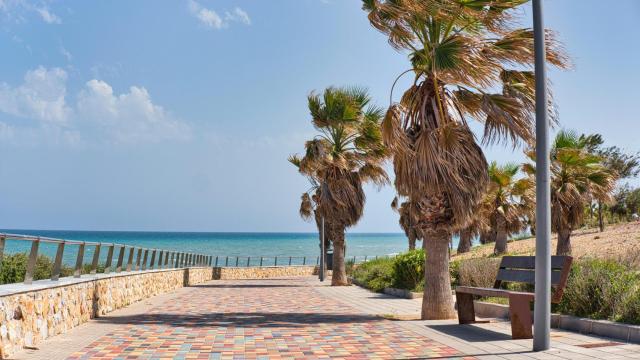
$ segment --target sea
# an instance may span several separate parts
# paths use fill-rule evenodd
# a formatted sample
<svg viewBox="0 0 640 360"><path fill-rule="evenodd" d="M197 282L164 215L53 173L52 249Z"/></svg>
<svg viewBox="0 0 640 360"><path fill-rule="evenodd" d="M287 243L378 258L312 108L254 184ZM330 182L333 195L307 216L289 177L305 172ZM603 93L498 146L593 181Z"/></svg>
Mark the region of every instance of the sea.
<svg viewBox="0 0 640 360"><path fill-rule="evenodd" d="M133 231L91 231L0 229L0 232L94 242L114 243L145 248L197 253L211 255L217 259L219 265L236 266L259 265L261 261L263 265L282 264L315 264L319 253L319 233L269 233L247 232L155 232ZM403 233L348 233L346 234L347 252L347 259L354 259L358 261L384 256L392 256L408 249L408 240ZM5 254L29 252L31 242L18 240L6 240ZM78 245L66 245L62 262L69 265L75 264ZM57 244L40 243L39 254L55 257ZM94 246L87 246L84 255L85 263L90 263L94 252ZM107 251L101 250L100 254L101 262L105 262ZM452 246L457 246L458 239L454 237Z"/></svg>

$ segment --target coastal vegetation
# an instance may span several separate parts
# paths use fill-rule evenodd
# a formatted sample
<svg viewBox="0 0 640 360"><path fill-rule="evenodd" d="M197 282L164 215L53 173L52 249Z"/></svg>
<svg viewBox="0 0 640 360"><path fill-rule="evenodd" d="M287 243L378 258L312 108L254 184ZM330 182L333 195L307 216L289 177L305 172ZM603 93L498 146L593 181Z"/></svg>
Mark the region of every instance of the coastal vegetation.
<svg viewBox="0 0 640 360"><path fill-rule="evenodd" d="M556 251L556 255L571 255L571 232L582 224L585 207L594 199L601 204L610 201L617 175L615 171L605 166L602 157L592 151L589 145L593 136L578 136L575 132L562 130L556 136L551 149L551 208L552 230L558 234L558 239ZM535 166L530 163L526 168L528 173L533 177L535 173ZM529 156L534 157L531 151Z"/></svg>
<svg viewBox="0 0 640 360"><path fill-rule="evenodd" d="M364 183L371 183L381 186L390 182L382 165L386 155L380 128L382 110L370 104L370 97L365 89L357 88L332 88L325 89L322 94L312 93L308 96L308 106L314 127L320 134L305 143L305 154L301 157L294 155L288 159L311 182L311 188L301 196L300 215L305 219L313 219L319 228L323 219L325 235L333 245L332 286L348 285L345 267L345 230L358 222L362 215L365 203Z"/></svg>
<svg viewBox="0 0 640 360"><path fill-rule="evenodd" d="M28 259L27 253L16 253L14 254L5 254L2 258L2 263L0 267L0 284L4 284L19 283L24 281ZM53 261L45 255L39 255L36 261L36 265L34 271L34 280L50 279L53 271ZM65 277L73 275L75 269L62 263L60 271L60 277ZM81 273L86 274L91 271L91 264L85 264ZM97 269L97 273L104 272L104 265L100 264Z"/></svg>
<svg viewBox="0 0 640 360"><path fill-rule="evenodd" d="M628 244L622 249L612 249L613 252L594 252L594 235L593 231L578 234L575 249L579 254L572 268L562 301L553 310L558 313L596 319L602 319L632 324L640 324L640 254L640 238L637 234L640 229L640 223L613 226L603 234L613 238L612 242ZM419 262L406 260L417 258L425 259L423 250L412 250L394 257L382 258L360 264L353 269L350 274L354 281L374 291L380 292L389 287L421 292L426 285L423 281L423 269L419 266L414 266ZM493 287L501 257L494 255L492 243L480 247L474 251L452 257L449 275L454 285L485 287ZM526 244L527 252L522 252L522 246L513 246L519 252L510 254L532 254L534 250L532 241L526 240L512 241L514 245ZM533 291L532 288L512 288L512 290ZM502 299L484 298L484 301L498 302ZM416 283L410 279L421 279ZM515 284L510 286L524 286Z"/></svg>
<svg viewBox="0 0 640 360"><path fill-rule="evenodd" d="M477 119L483 126L482 143L529 143L533 140L534 88L534 74L529 69L534 61L533 30L513 27L514 9L526 1L403 1L363 0L363 6L373 27L387 35L391 47L409 54L410 68L405 73L413 73L414 82L402 95L399 102L390 104L382 125L383 139L393 160L396 192L403 198L408 200L417 213L414 226L423 237L423 246L427 254L425 262L425 283L421 318L426 319L447 319L455 317L449 272L449 245L452 235L467 227L474 217L474 210L483 199L489 178L487 162L468 121ZM552 32L547 32L547 58L550 64L564 69L569 61Z"/></svg>

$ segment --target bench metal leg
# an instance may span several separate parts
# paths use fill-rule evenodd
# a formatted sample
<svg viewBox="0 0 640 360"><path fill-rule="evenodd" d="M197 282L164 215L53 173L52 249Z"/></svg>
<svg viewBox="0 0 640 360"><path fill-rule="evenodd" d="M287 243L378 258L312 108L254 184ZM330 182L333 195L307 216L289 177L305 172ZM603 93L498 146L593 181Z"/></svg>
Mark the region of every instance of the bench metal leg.
<svg viewBox="0 0 640 360"><path fill-rule="evenodd" d="M530 305L531 297L527 296L511 295L509 297L509 305L512 335L512 339L532 339L532 317L530 309Z"/></svg>
<svg viewBox="0 0 640 360"><path fill-rule="evenodd" d="M457 308L459 324L469 324L475 322L475 313L473 299L473 295L469 294L456 292L456 296Z"/></svg>

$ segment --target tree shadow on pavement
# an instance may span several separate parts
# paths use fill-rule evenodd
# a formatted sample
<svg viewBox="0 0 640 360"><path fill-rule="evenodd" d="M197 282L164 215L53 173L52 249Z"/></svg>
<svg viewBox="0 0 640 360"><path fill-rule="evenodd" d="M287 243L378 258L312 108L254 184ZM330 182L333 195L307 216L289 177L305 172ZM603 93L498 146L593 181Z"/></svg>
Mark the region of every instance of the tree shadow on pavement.
<svg viewBox="0 0 640 360"><path fill-rule="evenodd" d="M212 327L233 327L256 328L291 328L304 327L322 324L336 324L361 323L381 321L380 317L368 315L340 314L332 313L258 312L248 312L246 313L213 313L191 314L159 313L155 313L125 316L109 316L96 319L96 321L107 323L148 326L153 325L159 325L175 327L197 328Z"/></svg>

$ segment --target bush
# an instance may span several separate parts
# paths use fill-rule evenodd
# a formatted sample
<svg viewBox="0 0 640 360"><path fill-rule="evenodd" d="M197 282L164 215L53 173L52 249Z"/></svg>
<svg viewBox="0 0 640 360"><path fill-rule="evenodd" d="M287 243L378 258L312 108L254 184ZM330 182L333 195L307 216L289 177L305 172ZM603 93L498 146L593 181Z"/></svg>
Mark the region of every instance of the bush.
<svg viewBox="0 0 640 360"><path fill-rule="evenodd" d="M0 284L18 283L23 282L25 277L28 259L28 255L25 253L17 253L15 254L9 254L4 256L0 265ZM34 280L50 279L53 269L53 261L45 255L39 255L36 261L36 266L34 272ZM63 265L60 271L60 277L64 277L73 275L74 269L71 267ZM91 265L86 263L83 267L83 273L89 273L91 269ZM104 271L104 266L100 265L98 268L98 272Z"/></svg>
<svg viewBox="0 0 640 360"><path fill-rule="evenodd" d="M640 320L634 313L640 306L634 303L640 296L636 295L630 297L630 294L637 293L637 289L640 284L640 277L636 271L615 261L590 259L574 262L562 300L558 307L559 312L582 317L613 320L625 318L625 321Z"/></svg>
<svg viewBox="0 0 640 360"><path fill-rule="evenodd" d="M623 299L622 304L620 308L620 313L615 320L621 322L638 325L640 325L640 283L636 284L636 288L632 291Z"/></svg>
<svg viewBox="0 0 640 360"><path fill-rule="evenodd" d="M425 253L423 249L416 249L400 254L395 258L393 263L392 286L401 289L414 290L424 281L424 273Z"/></svg>
<svg viewBox="0 0 640 360"><path fill-rule="evenodd" d="M356 281L366 287L374 291L378 292L382 291L385 287L391 287L393 280L392 276L393 270L393 266L394 258L379 258L358 265L353 271L353 276Z"/></svg>
<svg viewBox="0 0 640 360"><path fill-rule="evenodd" d="M497 258L474 258L472 259L465 260L457 264L457 278L456 284L461 286L484 287L492 288L494 285L498 269L501 259Z"/></svg>
<svg viewBox="0 0 640 360"><path fill-rule="evenodd" d="M16 253L18 254L5 255L2 260L0 271L0 283L5 284L23 282L25 277L28 258L27 253ZM53 265L51 260L47 256L41 255L37 257L34 275L34 280L39 280L49 278L51 275Z"/></svg>

